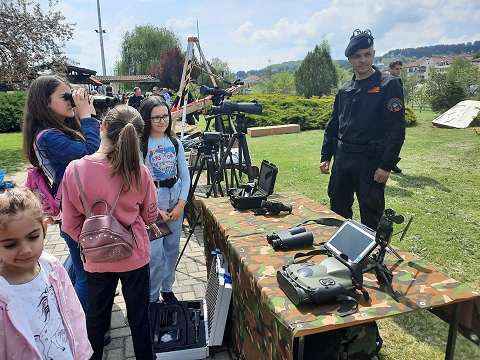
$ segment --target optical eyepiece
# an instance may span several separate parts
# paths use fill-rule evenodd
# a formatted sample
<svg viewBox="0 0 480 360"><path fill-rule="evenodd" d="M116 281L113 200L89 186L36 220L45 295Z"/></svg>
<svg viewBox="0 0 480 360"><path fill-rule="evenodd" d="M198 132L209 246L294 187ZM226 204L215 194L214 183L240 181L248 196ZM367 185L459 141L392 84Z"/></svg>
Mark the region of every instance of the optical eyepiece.
<svg viewBox="0 0 480 360"><path fill-rule="evenodd" d="M118 103L119 103L119 99L117 98L110 97L106 96L94 96L93 99L93 103L94 107L99 108L113 107L114 106ZM70 101L72 107L76 107L75 103L73 99L72 93L63 93L63 98ZM117 99L117 102L114 100Z"/></svg>
<svg viewBox="0 0 480 360"><path fill-rule="evenodd" d="M224 90L217 87L213 88L210 88L204 85L203 84L200 88L200 91L201 95L225 96L228 97L232 96L232 92L229 92Z"/></svg>
<svg viewBox="0 0 480 360"><path fill-rule="evenodd" d="M309 231L307 232L303 226L293 228L273 233L272 235L267 235L267 240L272 246L276 250L287 250L296 248L301 247L311 246L313 243L313 234Z"/></svg>
<svg viewBox="0 0 480 360"><path fill-rule="evenodd" d="M263 110L263 105L256 100L252 100L246 103L236 103L229 100L224 100L221 105L217 106L212 106L212 114L234 114L235 111L253 114L260 115Z"/></svg>
<svg viewBox="0 0 480 360"><path fill-rule="evenodd" d="M261 200L261 207L267 209L267 211L275 215L277 215L282 211L286 211L290 213L292 212L292 206L284 205L282 202L276 201Z"/></svg>

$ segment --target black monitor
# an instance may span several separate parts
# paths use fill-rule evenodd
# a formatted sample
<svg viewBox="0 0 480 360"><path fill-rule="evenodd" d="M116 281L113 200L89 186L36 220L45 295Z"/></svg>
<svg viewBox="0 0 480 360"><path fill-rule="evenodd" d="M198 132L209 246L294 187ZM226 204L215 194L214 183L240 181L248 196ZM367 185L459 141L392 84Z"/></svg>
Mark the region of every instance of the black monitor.
<svg viewBox="0 0 480 360"><path fill-rule="evenodd" d="M361 263L373 251L377 244L375 240L375 233L371 230L367 228L362 224L348 218L323 246L334 255L344 254L348 256L349 260L355 263Z"/></svg>

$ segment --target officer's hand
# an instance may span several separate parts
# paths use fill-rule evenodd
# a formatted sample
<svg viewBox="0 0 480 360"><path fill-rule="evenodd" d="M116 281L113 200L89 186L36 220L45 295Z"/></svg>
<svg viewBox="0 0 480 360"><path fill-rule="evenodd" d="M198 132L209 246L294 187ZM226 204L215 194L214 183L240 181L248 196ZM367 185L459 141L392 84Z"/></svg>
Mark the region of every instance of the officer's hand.
<svg viewBox="0 0 480 360"><path fill-rule="evenodd" d="M329 174L329 169L330 161L322 161L320 165L320 169L322 174Z"/></svg>
<svg viewBox="0 0 480 360"><path fill-rule="evenodd" d="M378 168L375 172L373 180L379 183L386 183L389 177L390 173L380 168Z"/></svg>

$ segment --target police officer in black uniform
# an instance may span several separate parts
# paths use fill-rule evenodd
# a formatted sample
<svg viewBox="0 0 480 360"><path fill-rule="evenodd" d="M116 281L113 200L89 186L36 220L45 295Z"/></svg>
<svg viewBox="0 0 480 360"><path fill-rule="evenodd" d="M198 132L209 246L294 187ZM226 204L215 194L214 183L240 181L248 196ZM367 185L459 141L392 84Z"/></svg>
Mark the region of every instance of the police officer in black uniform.
<svg viewBox="0 0 480 360"><path fill-rule="evenodd" d="M352 79L341 86L336 95L333 110L325 132L321 155L320 171L324 174L330 174L330 160L334 158L328 189L331 210L346 218L353 218L352 206L355 192L359 203L361 222L372 229L376 229L385 207L384 188L392 169L396 163L405 138L405 115L403 91L400 81L391 75L383 73L372 66L375 54L372 37L370 30L355 30L345 51L345 55L356 72Z"/></svg>

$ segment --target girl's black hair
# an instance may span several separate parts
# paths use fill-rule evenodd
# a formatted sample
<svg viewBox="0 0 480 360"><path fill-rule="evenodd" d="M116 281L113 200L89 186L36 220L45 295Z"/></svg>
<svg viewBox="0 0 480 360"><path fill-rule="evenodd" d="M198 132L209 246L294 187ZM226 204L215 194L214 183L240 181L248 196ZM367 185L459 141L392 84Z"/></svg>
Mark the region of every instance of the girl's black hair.
<svg viewBox="0 0 480 360"><path fill-rule="evenodd" d="M148 149L148 140L150 136L151 128L151 114L153 109L158 106L164 106L168 109L169 123L165 131L165 133L170 139L175 138L175 134L172 130L172 118L170 110L168 105L162 96L150 96L143 100L139 108L139 111L144 121L145 125L143 133L140 140L140 149L145 159Z"/></svg>

